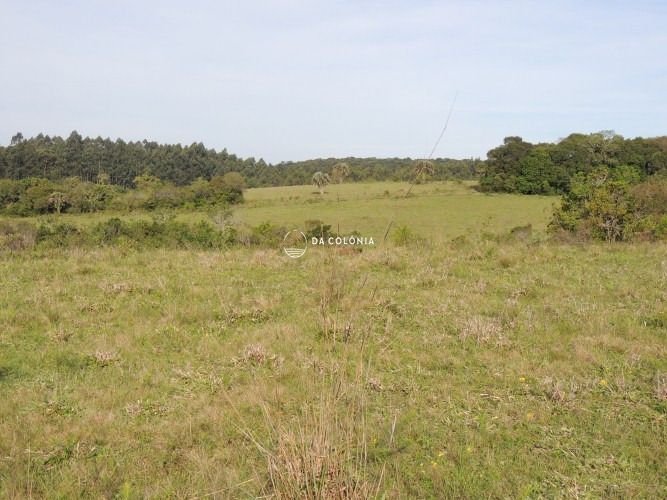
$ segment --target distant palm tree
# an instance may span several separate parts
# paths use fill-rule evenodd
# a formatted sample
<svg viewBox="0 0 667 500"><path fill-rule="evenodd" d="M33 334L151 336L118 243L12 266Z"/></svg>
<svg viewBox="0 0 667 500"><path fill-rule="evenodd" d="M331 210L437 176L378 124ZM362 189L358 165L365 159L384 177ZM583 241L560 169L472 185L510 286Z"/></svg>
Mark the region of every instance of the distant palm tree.
<svg viewBox="0 0 667 500"><path fill-rule="evenodd" d="M324 194L324 190L325 186L329 184L331 180L329 175L320 171L319 171L314 174L312 178L312 183L320 190L320 194Z"/></svg>
<svg viewBox="0 0 667 500"><path fill-rule="evenodd" d="M414 178L410 185L409 189L406 195L409 195L416 181L420 181L421 182L425 181L427 177L433 175L435 170L434 165L430 160L422 160L424 159L415 161L414 170Z"/></svg>
<svg viewBox="0 0 667 500"><path fill-rule="evenodd" d="M333 180L337 183L342 183L345 178L349 176L351 171L350 167L347 163L343 162L338 162L340 163L335 164L332 170L332 176Z"/></svg>
<svg viewBox="0 0 667 500"><path fill-rule="evenodd" d="M49 205L53 207L56 211L59 216L63 207L67 202L67 197L64 193L60 192L54 192L49 196L48 201Z"/></svg>

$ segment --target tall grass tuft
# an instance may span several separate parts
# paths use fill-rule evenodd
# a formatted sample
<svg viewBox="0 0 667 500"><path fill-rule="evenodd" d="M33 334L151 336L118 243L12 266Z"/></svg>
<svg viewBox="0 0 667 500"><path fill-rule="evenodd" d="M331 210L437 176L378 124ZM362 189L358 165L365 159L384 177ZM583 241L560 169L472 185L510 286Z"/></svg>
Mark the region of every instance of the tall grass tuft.
<svg viewBox="0 0 667 500"><path fill-rule="evenodd" d="M346 500L379 498L384 484L384 463L378 473L371 472L368 454L368 438L366 430L366 407L365 394L367 385L363 357L361 353L354 377L350 379L333 365L322 377L319 393L314 400L303 405L297 415L288 420L280 411L273 413L267 405L263 405L265 430L269 431L264 438L260 438L255 426L250 426L228 398L241 423L240 431L256 448L264 458L265 469L255 470L255 478L260 488L262 497L281 499L334 500Z"/></svg>
<svg viewBox="0 0 667 500"><path fill-rule="evenodd" d="M271 429L274 443L271 450L262 447L265 456L269 478L265 493L276 498L285 499L303 498L308 499L364 499L378 497L382 479L372 480L367 468L367 445L364 424L364 409L360 401L349 401L341 384L336 384L328 391L323 393L315 404L307 406L296 420L287 424L279 424Z"/></svg>

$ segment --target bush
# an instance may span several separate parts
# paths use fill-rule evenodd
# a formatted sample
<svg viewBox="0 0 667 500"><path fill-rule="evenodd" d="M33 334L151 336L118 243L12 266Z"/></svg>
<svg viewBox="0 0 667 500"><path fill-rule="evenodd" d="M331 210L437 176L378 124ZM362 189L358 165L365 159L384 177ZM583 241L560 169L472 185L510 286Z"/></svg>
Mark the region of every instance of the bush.
<svg viewBox="0 0 667 500"><path fill-rule="evenodd" d="M56 183L46 179L34 178L18 180L0 179L0 210L11 215L24 216L39 214L68 212L77 213L87 213L105 210L110 208L118 210L147 210L170 209L181 207L228 205L242 203L244 180L238 173L229 173L222 177L215 177L210 181L200 178L196 180L189 186L183 187L164 182L153 176L145 174L135 179L136 189L125 191L117 186L84 182L77 178L67 178Z"/></svg>
<svg viewBox="0 0 667 500"><path fill-rule="evenodd" d="M103 222L94 227L92 231L92 242L103 245L113 245L121 242L137 246L160 247L177 247L211 249L218 249L227 247L235 243L235 232L229 229L219 230L205 220L192 225L176 221L171 217L157 217L150 221L139 220L131 221L123 221L117 218L113 218Z"/></svg>
<svg viewBox="0 0 667 500"><path fill-rule="evenodd" d="M21 222L16 224L12 224L0 221L0 249L12 251L16 251L30 249L34 248L37 240L37 230L33 225Z"/></svg>
<svg viewBox="0 0 667 500"><path fill-rule="evenodd" d="M576 233L581 237L610 241L617 241L635 239L648 235L652 238L662 238L662 218L667 212L667 182L654 180L631 187L631 182L636 180L636 172L632 169L619 168L613 172L603 168L586 175L576 176L572 183L571 191L563 197L561 206L555 209L550 226L551 231L566 231Z"/></svg>
<svg viewBox="0 0 667 500"><path fill-rule="evenodd" d="M50 247L60 247L79 246L84 242L85 234L74 225L66 223L57 223L53 224L47 223L39 226L37 230L36 242L38 244Z"/></svg>
<svg viewBox="0 0 667 500"><path fill-rule="evenodd" d="M336 234L331 231L332 225L326 224L320 220L315 219L311 220L305 220L305 236L309 241L313 238L322 238L326 239L332 236L336 237Z"/></svg>
<svg viewBox="0 0 667 500"><path fill-rule="evenodd" d="M392 239L393 243L398 246L407 246L415 241L415 236L413 232L409 227L404 225L397 227L393 234Z"/></svg>
<svg viewBox="0 0 667 500"><path fill-rule="evenodd" d="M258 245L275 247L282 242L286 229L267 223L253 227L225 224L221 229L206 221L202 221L192 224L176 221L173 216L158 215L152 221L142 220L125 221L118 218L110 218L91 227L80 228L71 224L59 222L57 219L44 222L37 227L23 222L15 224L0 221L0 249L13 251L31 249L36 247L59 248L108 246L127 246L137 248L165 248L223 249L237 244L248 245Z"/></svg>
<svg viewBox="0 0 667 500"><path fill-rule="evenodd" d="M659 239L667 239L667 215L662 215L658 220L654 229L654 235Z"/></svg>
<svg viewBox="0 0 667 500"><path fill-rule="evenodd" d="M287 231L282 227L274 225L269 222L265 222L254 227L250 228L250 238L249 243L253 245L276 246L281 243Z"/></svg>

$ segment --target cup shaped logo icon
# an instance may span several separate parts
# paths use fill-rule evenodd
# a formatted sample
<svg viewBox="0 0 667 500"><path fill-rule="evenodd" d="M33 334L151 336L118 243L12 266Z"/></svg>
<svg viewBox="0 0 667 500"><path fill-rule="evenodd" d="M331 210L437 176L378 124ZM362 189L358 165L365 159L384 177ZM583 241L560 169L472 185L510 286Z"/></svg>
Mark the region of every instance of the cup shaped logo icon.
<svg viewBox="0 0 667 500"><path fill-rule="evenodd" d="M283 242L283 250L287 256L294 259L302 257L305 253L307 248L307 239L304 233L297 229L295 229L288 232L285 236Z"/></svg>

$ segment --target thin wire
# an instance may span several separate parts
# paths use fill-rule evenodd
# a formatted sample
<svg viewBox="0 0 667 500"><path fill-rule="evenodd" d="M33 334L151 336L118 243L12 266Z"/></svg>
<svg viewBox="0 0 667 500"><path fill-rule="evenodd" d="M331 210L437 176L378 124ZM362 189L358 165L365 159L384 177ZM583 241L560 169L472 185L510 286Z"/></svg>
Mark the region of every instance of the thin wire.
<svg viewBox="0 0 667 500"><path fill-rule="evenodd" d="M451 105L443 128L427 159L431 160L434 153L442 139L448 127L449 122L453 112L455 104L457 100L458 94L458 90L457 90ZM392 218L389 223L384 234L383 243L386 242L387 237L390 229L394 222L394 219ZM415 179L413 179L410 184L408 191L405 196L407 198L410 194L413 187L414 187Z"/></svg>
<svg viewBox="0 0 667 500"><path fill-rule="evenodd" d="M458 96L458 89L456 92L448 113L444 126L427 159L431 160L434 154L446 131Z"/></svg>

